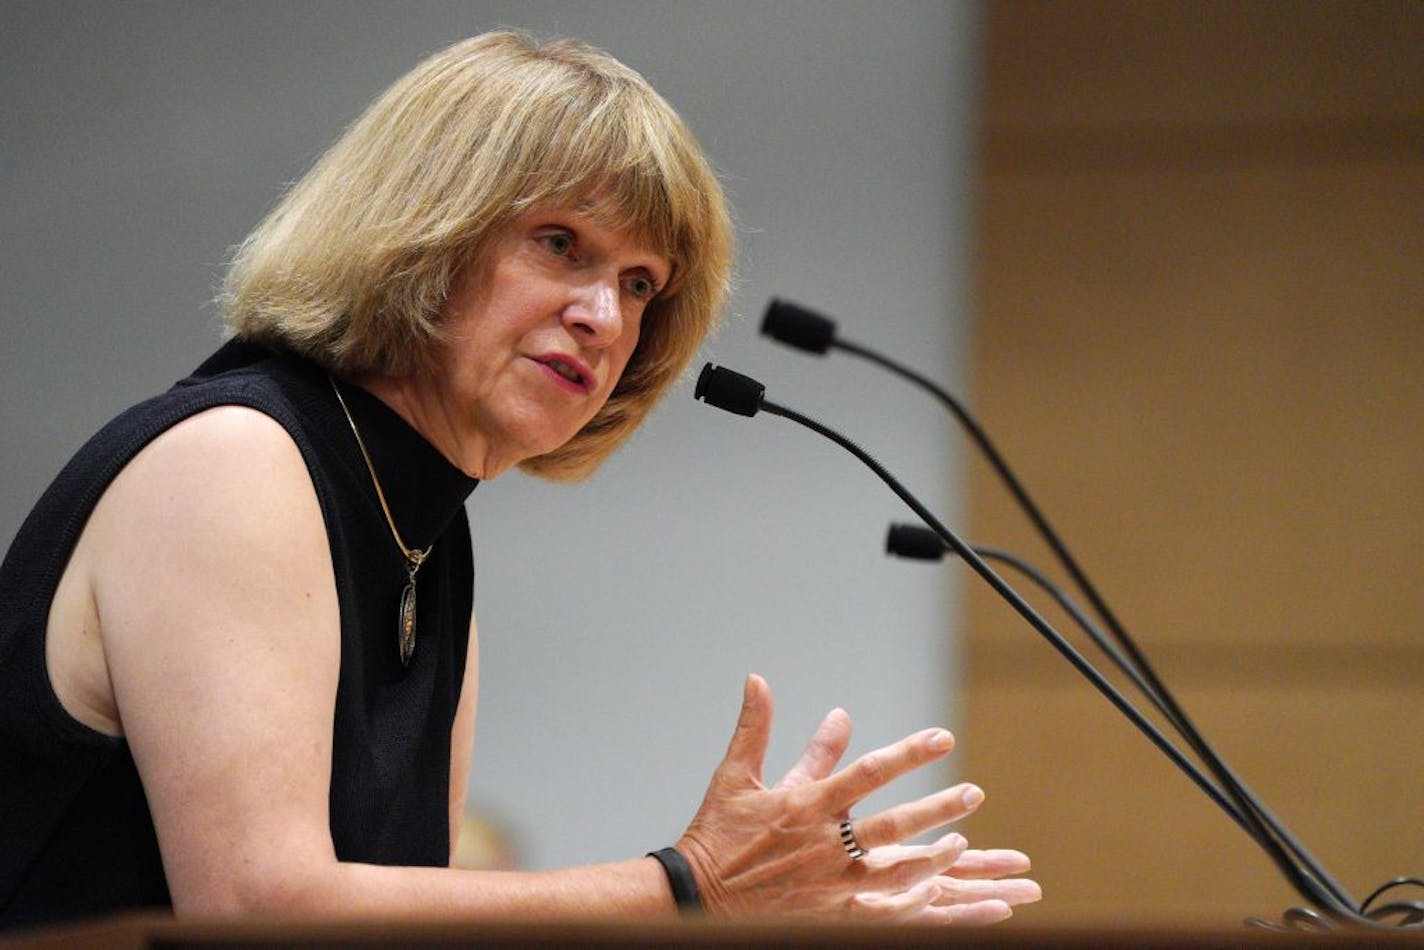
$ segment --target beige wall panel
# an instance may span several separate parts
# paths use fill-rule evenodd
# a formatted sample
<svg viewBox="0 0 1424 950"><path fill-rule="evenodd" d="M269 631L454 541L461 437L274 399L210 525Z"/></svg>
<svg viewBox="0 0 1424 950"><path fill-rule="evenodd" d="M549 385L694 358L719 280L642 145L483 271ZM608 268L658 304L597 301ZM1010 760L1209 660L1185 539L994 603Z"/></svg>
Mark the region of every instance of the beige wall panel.
<svg viewBox="0 0 1424 950"><path fill-rule="evenodd" d="M1116 608L1226 753L1359 897L1393 875L1424 871L1424 773L1415 750L1424 729L1424 437L1424 285L1418 265L1424 166L1384 165L1363 168L1287 168L1097 176L1016 175L990 181L985 203L984 271L976 401L999 443ZM965 770L992 790L994 803L970 839L1014 842L1034 854L1050 900L1039 913L1056 918L1112 917L1234 919L1248 912L1276 914L1295 898L1248 842L1019 621L976 584L972 600ZM973 539L1025 552L1042 551L981 467L974 475Z"/></svg>
<svg viewBox="0 0 1424 950"><path fill-rule="evenodd" d="M981 321L977 330L975 405L1005 452L1128 623L1150 641L1335 643L1344 648L1367 641L1418 644L1424 639L1424 265L1424 164L1363 167L1267 168L1237 171L991 176L982 211ZM975 540L1025 551L1039 550L986 477L976 482Z"/></svg>
<svg viewBox="0 0 1424 950"><path fill-rule="evenodd" d="M1014 2L991 3L972 403L999 445L1209 738L1358 898L1397 874L1424 875L1424 768L1417 753L1424 723L1424 121L1424 3ZM1022 623L975 582L971 584L967 720L960 751L966 774L989 788L990 802L966 827L972 841L1016 844L1034 855L1047 900L1020 919L1202 920L1223 925L1251 913L1272 917L1299 900L1255 846ZM971 470L970 538L1051 562L982 465Z"/></svg>

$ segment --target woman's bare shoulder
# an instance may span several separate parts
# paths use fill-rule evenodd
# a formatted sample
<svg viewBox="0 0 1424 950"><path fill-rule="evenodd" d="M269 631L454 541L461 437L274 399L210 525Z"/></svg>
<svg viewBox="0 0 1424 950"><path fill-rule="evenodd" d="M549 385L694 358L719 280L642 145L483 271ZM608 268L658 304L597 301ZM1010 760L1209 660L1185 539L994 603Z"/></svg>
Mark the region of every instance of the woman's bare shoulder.
<svg viewBox="0 0 1424 950"><path fill-rule="evenodd" d="M116 477L97 506L82 538L107 645L112 651L116 638L151 638L194 617L209 616L213 625L269 622L316 588L327 590L333 584L324 523L311 479L297 444L279 422L257 410L239 406L219 406L183 420L149 443Z"/></svg>
<svg viewBox="0 0 1424 950"><path fill-rule="evenodd" d="M279 421L261 411L241 405L222 405L199 412L172 426L143 448L114 480L100 505L123 508L130 517L170 520L175 513L203 514L205 523L222 522L224 512L242 516L231 519L234 528L266 519L269 506L295 504L314 491L297 443Z"/></svg>

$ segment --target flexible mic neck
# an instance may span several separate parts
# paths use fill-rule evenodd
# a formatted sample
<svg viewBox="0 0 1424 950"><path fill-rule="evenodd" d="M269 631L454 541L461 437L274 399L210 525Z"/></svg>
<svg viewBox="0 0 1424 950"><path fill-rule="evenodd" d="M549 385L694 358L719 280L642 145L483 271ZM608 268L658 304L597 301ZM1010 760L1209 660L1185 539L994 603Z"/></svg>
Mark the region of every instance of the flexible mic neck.
<svg viewBox="0 0 1424 950"><path fill-rule="evenodd" d="M986 432L958 399L931 379L867 347L837 338L834 321L807 308L773 299L763 323L763 333L809 351L823 353L832 348L860 356L921 387L946 406L969 435L1099 617L1135 671L1133 679L1146 685L1143 691L1211 771L1261 839L1275 841L1292 852L1330 894L1334 905L1354 908L1354 900L1224 762L1205 739L1169 691L1129 633L990 440ZM815 325L814 337L776 329L785 326ZM824 340L819 349L805 344L807 339Z"/></svg>
<svg viewBox="0 0 1424 950"><path fill-rule="evenodd" d="M761 411L786 418L835 442L872 470L952 550L1083 676L1200 788L1215 787L1197 767L1074 647L967 544L942 523L881 464L848 438L815 420L765 399L765 387L746 376L709 363L702 368L694 397L749 418ZM1259 826L1259 818L1251 809L1260 805L1247 800L1225 779L1218 775L1225 788L1210 796L1258 844L1302 897L1337 917L1372 926L1374 922L1357 912L1351 900L1343 900L1321 881L1316 868L1300 866L1278 839Z"/></svg>

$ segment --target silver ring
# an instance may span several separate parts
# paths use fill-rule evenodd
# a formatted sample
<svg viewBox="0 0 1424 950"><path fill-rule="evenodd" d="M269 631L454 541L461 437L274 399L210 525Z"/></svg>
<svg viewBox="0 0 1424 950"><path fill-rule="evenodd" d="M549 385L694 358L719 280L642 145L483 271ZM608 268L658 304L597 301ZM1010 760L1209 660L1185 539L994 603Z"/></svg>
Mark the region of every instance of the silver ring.
<svg viewBox="0 0 1424 950"><path fill-rule="evenodd" d="M851 821L848 819L841 822L839 828L839 834L843 847L851 859L859 861L868 853L861 848L854 834Z"/></svg>

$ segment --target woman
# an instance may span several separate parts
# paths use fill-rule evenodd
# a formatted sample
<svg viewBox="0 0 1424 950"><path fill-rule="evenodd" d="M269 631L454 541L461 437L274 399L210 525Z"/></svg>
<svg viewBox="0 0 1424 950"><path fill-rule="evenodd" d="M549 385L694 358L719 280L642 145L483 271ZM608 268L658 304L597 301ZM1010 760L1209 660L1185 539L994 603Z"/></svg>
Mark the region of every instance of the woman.
<svg viewBox="0 0 1424 950"><path fill-rule="evenodd" d="M575 41L546 44L503 32L474 38L427 59L373 104L240 248L223 295L234 338L174 389L124 413L83 448L37 505L0 568L0 738L8 842L0 855L0 923L9 926L152 904L205 914L650 915L698 904L709 914L850 914L879 919L990 922L1038 893L1018 852L970 851L955 833L923 846L900 843L971 812L983 795L968 784L850 822L851 806L893 778L948 754L950 734L928 729L835 771L850 739L846 714L829 714L794 769L772 789L760 780L772 713L767 684L749 676L737 731L699 811L676 847L620 863L541 873L460 871L448 867L470 764L477 680L470 538L462 504L478 482L518 465L545 478L584 478L625 439L688 364L720 309L731 263L731 230L718 183L682 122L635 72Z"/></svg>

